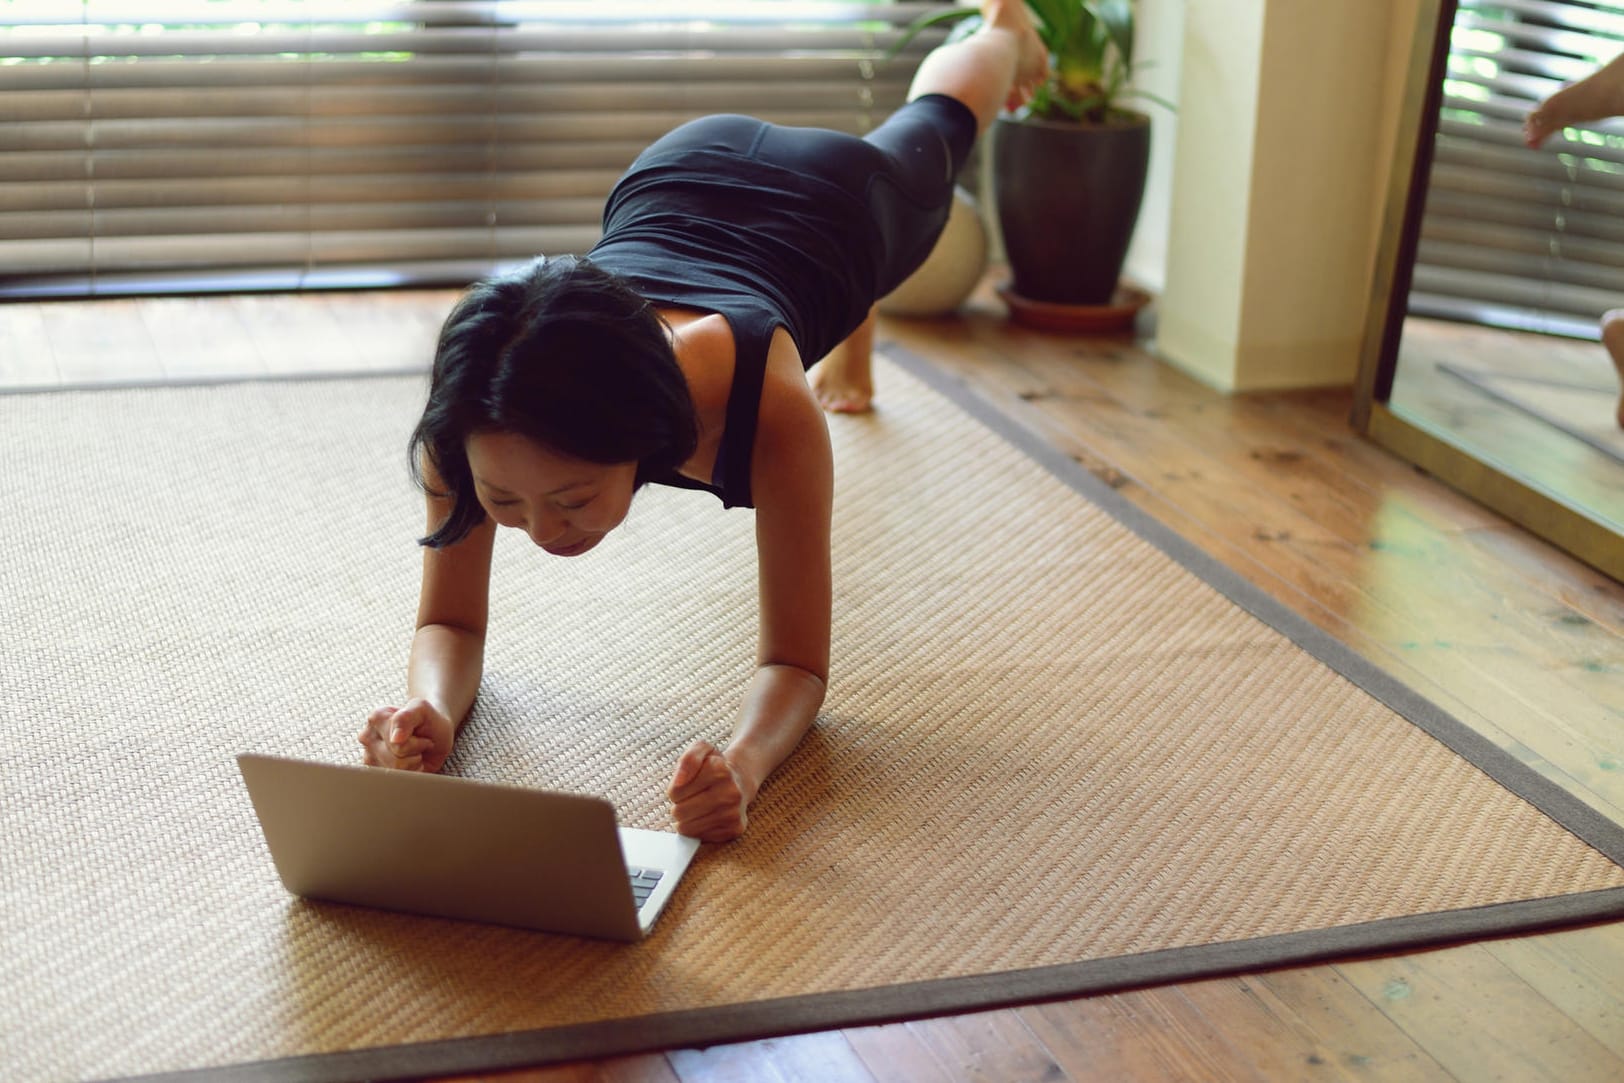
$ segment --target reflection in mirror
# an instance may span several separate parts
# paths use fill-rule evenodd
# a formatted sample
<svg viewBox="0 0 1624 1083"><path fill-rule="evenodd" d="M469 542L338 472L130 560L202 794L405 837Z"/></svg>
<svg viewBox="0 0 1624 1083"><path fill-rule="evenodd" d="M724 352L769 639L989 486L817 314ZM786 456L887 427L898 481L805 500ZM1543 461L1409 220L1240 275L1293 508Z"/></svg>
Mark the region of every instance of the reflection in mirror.
<svg viewBox="0 0 1624 1083"><path fill-rule="evenodd" d="M1461 0L1455 11L1408 302L1388 407L1396 415L1439 436L1496 471L1520 481L1624 538L1624 125L1624 0Z"/></svg>

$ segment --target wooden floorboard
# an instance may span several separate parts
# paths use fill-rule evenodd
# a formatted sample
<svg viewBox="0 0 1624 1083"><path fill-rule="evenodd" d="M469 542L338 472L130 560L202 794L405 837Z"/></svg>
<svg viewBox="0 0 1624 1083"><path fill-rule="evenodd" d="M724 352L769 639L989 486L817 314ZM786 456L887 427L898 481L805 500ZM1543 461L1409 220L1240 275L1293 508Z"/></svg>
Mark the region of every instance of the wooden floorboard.
<svg viewBox="0 0 1624 1083"><path fill-rule="evenodd" d="M1347 427L1352 394L1339 388L1224 397L1123 338L1060 338L1011 327L988 289L952 320L883 320L880 337L927 356L1173 530L1605 814L1624 823L1624 589L1360 438ZM1412 953L1381 956L977 1013L473 1077L530 1083L600 1080L622 1083L712 1083L725 1080L907 1081L1022 1080L1608 1080L1624 1078L1624 924L1614 923ZM401 293L0 304L0 388L400 367L426 363L436 328L454 296L442 290Z"/></svg>

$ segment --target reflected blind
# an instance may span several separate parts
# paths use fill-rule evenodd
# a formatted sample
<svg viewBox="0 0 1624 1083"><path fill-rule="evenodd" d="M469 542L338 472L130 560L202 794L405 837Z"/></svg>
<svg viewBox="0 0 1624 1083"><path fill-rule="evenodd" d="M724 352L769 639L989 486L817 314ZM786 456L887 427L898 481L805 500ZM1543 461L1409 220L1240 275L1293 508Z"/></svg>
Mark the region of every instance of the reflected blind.
<svg viewBox="0 0 1624 1083"><path fill-rule="evenodd" d="M901 103L919 58L939 37L922 36L889 63L883 57L927 3L630 0L503 2L499 0L158 0L0 0L0 297L75 296L160 290L257 289L462 282L538 254L584 251L597 240L604 196L641 147L685 120L712 112L745 112L778 122L865 132Z"/></svg>
<svg viewBox="0 0 1624 1083"><path fill-rule="evenodd" d="M1624 49L1624 2L1581 3L1546 0L1462 0L1455 18L1431 172L1414 271L1410 312L1492 325L1596 339L1598 318L1608 309L1624 306L1624 122L1609 120L1555 134L1537 151L1523 144L1522 120L1539 102L1566 83L1585 77Z"/></svg>

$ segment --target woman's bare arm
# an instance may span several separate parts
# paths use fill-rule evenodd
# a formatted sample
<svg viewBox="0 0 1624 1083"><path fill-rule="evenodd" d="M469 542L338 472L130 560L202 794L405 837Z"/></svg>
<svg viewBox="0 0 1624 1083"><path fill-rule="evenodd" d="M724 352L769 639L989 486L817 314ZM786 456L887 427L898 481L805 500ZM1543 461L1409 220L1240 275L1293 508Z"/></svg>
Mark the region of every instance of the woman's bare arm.
<svg viewBox="0 0 1624 1083"><path fill-rule="evenodd" d="M1529 147L1538 148L1551 135L1567 126L1584 124L1624 114L1624 54L1620 54L1585 78L1565 86L1540 103L1524 120L1524 141Z"/></svg>
<svg viewBox="0 0 1624 1083"><path fill-rule="evenodd" d="M832 595L830 542L833 466L827 426L787 334L780 332L774 342L760 409L752 469L752 492L755 500L760 609L757 665L736 718L731 739L722 751L702 740L687 749L679 763L670 794L679 831L709 842L737 837L746 827L746 809L767 777L788 757L812 725L823 702L828 677Z"/></svg>
<svg viewBox="0 0 1624 1083"><path fill-rule="evenodd" d="M458 543L437 550L425 548L417 623L408 660L405 704L382 706L370 713L360 738L367 764L413 770L439 771L450 753L456 733L472 707L482 677L484 641L488 619L489 582L495 527L488 519ZM426 529L436 530L449 510L444 500L429 496ZM429 475L430 486L438 486L438 479Z"/></svg>

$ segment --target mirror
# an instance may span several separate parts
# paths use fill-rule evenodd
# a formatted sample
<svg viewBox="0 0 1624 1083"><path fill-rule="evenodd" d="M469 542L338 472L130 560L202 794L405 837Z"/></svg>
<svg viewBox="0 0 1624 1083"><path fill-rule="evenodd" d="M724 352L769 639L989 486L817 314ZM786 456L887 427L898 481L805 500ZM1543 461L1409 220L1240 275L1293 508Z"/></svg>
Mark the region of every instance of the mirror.
<svg viewBox="0 0 1624 1083"><path fill-rule="evenodd" d="M1624 52L1624 0L1425 0L1399 141L1355 421L1373 439L1617 579L1624 580L1624 162L1624 117L1561 124L1535 147L1528 145L1524 119L1557 90L1591 76ZM1621 313L1604 343L1602 323L1615 309ZM1555 102L1546 112L1572 121Z"/></svg>

